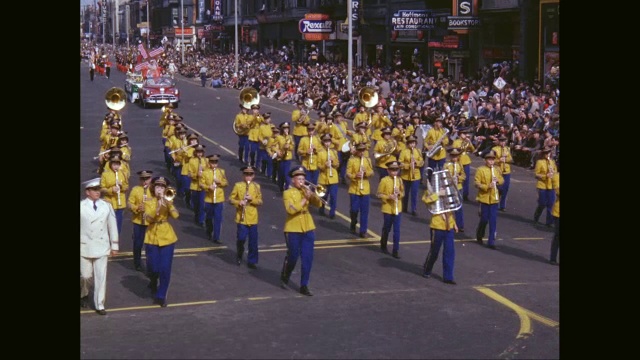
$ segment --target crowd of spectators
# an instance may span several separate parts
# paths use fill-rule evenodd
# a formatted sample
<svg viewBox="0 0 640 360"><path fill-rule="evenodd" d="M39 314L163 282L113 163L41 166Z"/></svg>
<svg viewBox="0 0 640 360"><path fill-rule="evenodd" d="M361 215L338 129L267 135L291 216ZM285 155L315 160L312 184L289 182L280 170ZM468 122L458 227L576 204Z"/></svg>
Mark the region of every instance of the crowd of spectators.
<svg viewBox="0 0 640 360"><path fill-rule="evenodd" d="M408 119L414 114L420 115L421 123L431 124L437 116L443 118L453 137L459 129L470 128L473 142L479 156L496 144L499 135L506 134L516 165L532 168L540 152L546 145L552 149L552 155L559 165L560 116L559 111L559 65L544 75L543 83L518 79L518 62L502 62L483 67L471 76L460 75L458 80L449 79L440 71L433 75L416 66L409 68L370 66L353 69L352 93L348 93L347 64L343 62L318 62L311 59L296 60L287 49L262 53L256 52L241 54L238 60L238 74L235 73L235 53L205 53L191 48L184 54L186 62L182 63L182 53L171 47L167 46L164 54L156 59L164 72L172 61L176 64L180 75L189 78L206 77L208 86L238 89L253 87L259 91L260 96L291 104L309 98L313 100L313 109L319 113L341 112L347 119L352 119L359 105L358 92L364 86L373 87L379 95L380 102L394 124L399 119ZM118 62L134 61L137 47L119 48L115 55ZM499 77L507 84L500 88L494 86L494 80Z"/></svg>

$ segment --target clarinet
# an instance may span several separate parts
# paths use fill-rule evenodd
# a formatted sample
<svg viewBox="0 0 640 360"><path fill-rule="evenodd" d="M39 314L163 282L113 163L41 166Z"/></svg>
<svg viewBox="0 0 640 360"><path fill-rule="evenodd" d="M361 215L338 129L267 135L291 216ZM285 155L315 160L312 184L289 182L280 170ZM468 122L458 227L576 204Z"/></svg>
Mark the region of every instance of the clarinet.
<svg viewBox="0 0 640 360"><path fill-rule="evenodd" d="M216 201L216 195L217 185L215 179L216 179L215 174L216 176L216 168L214 168L213 171L213 185L212 183L213 189L213 202L215 205Z"/></svg>
<svg viewBox="0 0 640 360"><path fill-rule="evenodd" d="M399 189L396 188L397 185L396 182L397 177L395 175L393 178L393 183L394 195L396 195L395 204L395 211L394 215L398 215L398 200L397 196L399 193Z"/></svg>
<svg viewBox="0 0 640 360"><path fill-rule="evenodd" d="M499 197L497 189L497 182L496 178L494 174L494 166L491 166L492 183L495 190L495 200L498 201L499 199Z"/></svg>
<svg viewBox="0 0 640 360"><path fill-rule="evenodd" d="M327 146L327 151L329 166L329 177L332 177L332 163L330 150L330 146Z"/></svg>
<svg viewBox="0 0 640 360"><path fill-rule="evenodd" d="M117 205L120 206L121 206L120 192L120 188L118 176L118 171L115 171L115 177L116 185L118 189L117 190Z"/></svg>
<svg viewBox="0 0 640 360"><path fill-rule="evenodd" d="M360 179L359 189L362 190L363 190L364 186L363 182L364 174L363 161L364 163L364 155L361 155L360 165L360 169L358 170L362 173L362 177Z"/></svg>
<svg viewBox="0 0 640 360"><path fill-rule="evenodd" d="M247 197L249 194L249 189L250 181L249 181L247 182L246 183L246 191L243 199L245 202L245 203L242 207L241 222L244 222L245 220L246 203Z"/></svg>

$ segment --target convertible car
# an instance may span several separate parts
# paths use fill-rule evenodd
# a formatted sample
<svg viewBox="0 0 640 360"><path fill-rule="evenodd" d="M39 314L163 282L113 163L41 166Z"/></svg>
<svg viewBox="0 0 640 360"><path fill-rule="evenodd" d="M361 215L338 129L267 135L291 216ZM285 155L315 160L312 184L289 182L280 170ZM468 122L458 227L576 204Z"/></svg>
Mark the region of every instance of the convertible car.
<svg viewBox="0 0 640 360"><path fill-rule="evenodd" d="M127 100L133 103L140 101L140 92L143 85L143 77L141 73L133 73L129 72L126 77L124 89L127 95Z"/></svg>
<svg viewBox="0 0 640 360"><path fill-rule="evenodd" d="M141 101L144 108L146 108L151 104L172 104L176 109L180 100L180 94L174 80L169 76L162 76L160 77L147 78L144 82L141 89L139 92Z"/></svg>

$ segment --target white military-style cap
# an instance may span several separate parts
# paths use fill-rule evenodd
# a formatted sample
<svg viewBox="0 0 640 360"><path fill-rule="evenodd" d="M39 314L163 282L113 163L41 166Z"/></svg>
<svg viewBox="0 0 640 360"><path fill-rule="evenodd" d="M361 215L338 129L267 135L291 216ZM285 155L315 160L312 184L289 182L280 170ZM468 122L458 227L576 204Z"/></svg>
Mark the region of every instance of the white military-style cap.
<svg viewBox="0 0 640 360"><path fill-rule="evenodd" d="M101 178L96 178L85 182L85 189L87 189L95 187L100 187L100 182Z"/></svg>

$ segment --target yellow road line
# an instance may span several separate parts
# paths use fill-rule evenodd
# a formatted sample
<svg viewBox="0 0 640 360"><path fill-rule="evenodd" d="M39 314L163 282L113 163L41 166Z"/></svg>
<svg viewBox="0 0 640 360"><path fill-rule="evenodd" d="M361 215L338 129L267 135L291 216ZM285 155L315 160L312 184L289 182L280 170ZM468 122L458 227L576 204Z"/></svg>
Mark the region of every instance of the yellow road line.
<svg viewBox="0 0 640 360"><path fill-rule="evenodd" d="M499 294L485 286L475 286L474 288L494 300L510 308L517 314L520 319L520 330L516 338L518 339L525 338L532 335L531 323L531 319L536 320L547 326L556 328L559 326L559 322L543 316L522 307L516 304ZM506 285L516 285L516 283L512 283L510 284L503 284Z"/></svg>
<svg viewBox="0 0 640 360"><path fill-rule="evenodd" d="M251 298L247 298L247 300L251 301L262 300L269 299L272 297L253 297Z"/></svg>

